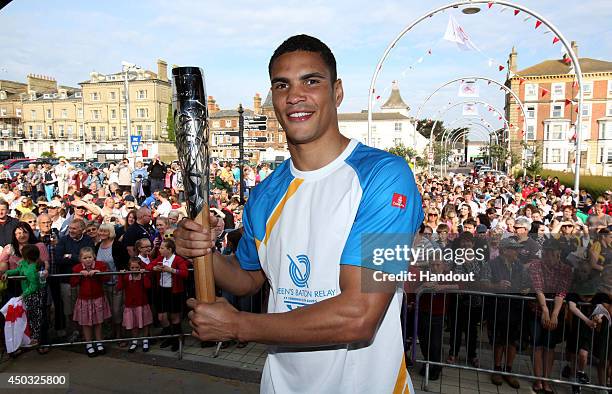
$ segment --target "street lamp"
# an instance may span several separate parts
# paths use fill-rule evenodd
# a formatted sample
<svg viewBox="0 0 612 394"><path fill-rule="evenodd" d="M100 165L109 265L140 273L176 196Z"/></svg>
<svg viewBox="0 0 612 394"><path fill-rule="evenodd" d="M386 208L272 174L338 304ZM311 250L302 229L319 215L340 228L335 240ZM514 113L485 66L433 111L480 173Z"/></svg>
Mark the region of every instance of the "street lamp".
<svg viewBox="0 0 612 394"><path fill-rule="evenodd" d="M126 124L127 128L126 137L126 156L129 161L129 157L131 148L131 122L130 113L129 90L128 82L129 80L129 72L138 70L141 68L134 64L125 61L121 61L122 68L124 75L124 84L125 96L124 94L126 109Z"/></svg>

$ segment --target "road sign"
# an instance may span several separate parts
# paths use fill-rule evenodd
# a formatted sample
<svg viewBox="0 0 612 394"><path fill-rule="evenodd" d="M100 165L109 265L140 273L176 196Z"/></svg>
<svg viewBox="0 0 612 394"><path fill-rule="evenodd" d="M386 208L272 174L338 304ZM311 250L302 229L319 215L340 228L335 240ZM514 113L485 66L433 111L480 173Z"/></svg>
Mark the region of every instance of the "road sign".
<svg viewBox="0 0 612 394"><path fill-rule="evenodd" d="M131 149L133 153L136 153L138 150L140 142L142 137L139 135L131 135L130 138Z"/></svg>
<svg viewBox="0 0 612 394"><path fill-rule="evenodd" d="M244 120L248 122L252 122L250 121L257 122L266 122L267 120L267 116L265 115L257 115L255 116L244 116Z"/></svg>
<svg viewBox="0 0 612 394"><path fill-rule="evenodd" d="M246 142L254 142L263 143L268 142L268 138L264 136L262 137L245 137L244 140Z"/></svg>
<svg viewBox="0 0 612 394"><path fill-rule="evenodd" d="M249 125L245 124L244 129L246 131L266 131L267 129L267 125L263 124L255 125Z"/></svg>

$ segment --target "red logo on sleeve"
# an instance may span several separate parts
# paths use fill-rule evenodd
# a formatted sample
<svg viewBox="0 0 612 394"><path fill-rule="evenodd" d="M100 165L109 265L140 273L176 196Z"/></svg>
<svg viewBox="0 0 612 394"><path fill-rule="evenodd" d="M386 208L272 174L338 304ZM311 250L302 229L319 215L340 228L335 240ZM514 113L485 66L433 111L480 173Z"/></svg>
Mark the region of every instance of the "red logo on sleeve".
<svg viewBox="0 0 612 394"><path fill-rule="evenodd" d="M393 196L391 205L398 208L403 209L406 207L406 202L407 198L403 195L398 193L394 193Z"/></svg>

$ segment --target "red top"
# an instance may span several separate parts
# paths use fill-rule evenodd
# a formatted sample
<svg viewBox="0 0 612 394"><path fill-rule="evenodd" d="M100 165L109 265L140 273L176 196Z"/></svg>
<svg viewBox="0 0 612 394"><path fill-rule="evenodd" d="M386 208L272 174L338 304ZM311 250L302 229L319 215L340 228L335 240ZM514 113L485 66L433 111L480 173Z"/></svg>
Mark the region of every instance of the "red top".
<svg viewBox="0 0 612 394"><path fill-rule="evenodd" d="M188 278L189 273L188 270L189 263L183 258L177 255L176 254L172 263L171 268L177 269L177 273L172 275L172 293L180 293L184 291L184 285L183 283L184 279ZM159 265L163 265L163 257L159 255L156 259L152 260L150 264L146 266L148 271L153 271L153 267ZM159 286L160 279L160 275L161 271L156 271L158 272L154 272L154 284L156 287Z"/></svg>
<svg viewBox="0 0 612 394"><path fill-rule="evenodd" d="M124 303L126 307L135 307L147 305L149 304L146 289L151 288L151 283L150 274L124 274L119 276L119 280L117 286L117 290L124 290ZM132 278L137 275L141 275L138 280Z"/></svg>
<svg viewBox="0 0 612 394"><path fill-rule="evenodd" d="M83 299L96 299L104 296L103 283L108 280L108 277L104 275L95 275L92 277L74 276L70 277L70 282L72 287L79 286L79 291L78 298ZM105 263L100 261L96 261L92 270L97 270L103 272L107 271L107 267ZM82 263L74 264L72 271L74 273L79 273L86 269Z"/></svg>

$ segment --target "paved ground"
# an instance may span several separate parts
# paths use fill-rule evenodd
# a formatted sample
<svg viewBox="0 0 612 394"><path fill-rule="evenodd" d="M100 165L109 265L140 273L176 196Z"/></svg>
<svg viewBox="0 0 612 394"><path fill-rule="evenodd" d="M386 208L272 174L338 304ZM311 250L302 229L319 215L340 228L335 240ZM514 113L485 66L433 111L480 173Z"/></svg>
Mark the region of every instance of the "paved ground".
<svg viewBox="0 0 612 394"><path fill-rule="evenodd" d="M89 394L102 393L189 393L251 394L259 392L259 385L214 377L202 373L138 363L107 356L92 358L70 351L56 349L45 356L40 356L35 352L26 353L15 360L3 361L0 365L0 373L41 372L69 373L70 389L46 389L44 393L85 393ZM32 389L10 390L0 389L0 392L13 392L18 393L41 392L41 389Z"/></svg>

